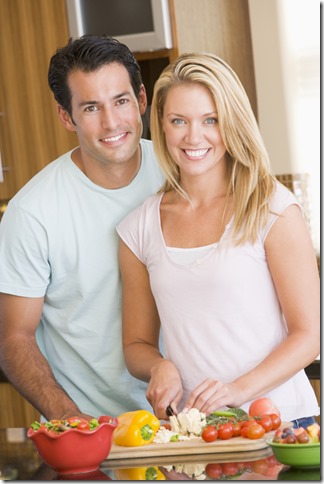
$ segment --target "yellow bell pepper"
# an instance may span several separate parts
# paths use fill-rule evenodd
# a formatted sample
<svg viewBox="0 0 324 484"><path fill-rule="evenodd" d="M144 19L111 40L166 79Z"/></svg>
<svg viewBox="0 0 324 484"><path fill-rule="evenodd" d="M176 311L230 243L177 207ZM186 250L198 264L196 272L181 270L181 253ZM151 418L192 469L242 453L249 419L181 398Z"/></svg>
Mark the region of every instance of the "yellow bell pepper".
<svg viewBox="0 0 324 484"><path fill-rule="evenodd" d="M151 443L156 433L160 426L160 422L158 418L147 410L138 410L136 411L127 412L118 416L118 425L114 432L113 437L114 443L117 445L130 447L135 446L142 446Z"/></svg>
<svg viewBox="0 0 324 484"><path fill-rule="evenodd" d="M157 468L159 467L152 466L148 467L137 468L115 469L115 475L118 480L128 481L126 480L139 480L143 481L148 480L166 480L164 474Z"/></svg>

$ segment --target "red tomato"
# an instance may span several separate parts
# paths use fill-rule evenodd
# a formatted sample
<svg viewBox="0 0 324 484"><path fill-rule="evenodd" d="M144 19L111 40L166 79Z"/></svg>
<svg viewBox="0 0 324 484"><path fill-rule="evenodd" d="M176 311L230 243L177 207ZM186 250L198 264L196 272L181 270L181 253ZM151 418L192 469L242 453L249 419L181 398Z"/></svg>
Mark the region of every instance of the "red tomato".
<svg viewBox="0 0 324 484"><path fill-rule="evenodd" d="M222 473L222 468L221 464L214 463L210 463L209 465L208 463L205 469L205 472L208 477L212 479L218 479L221 477Z"/></svg>
<svg viewBox="0 0 324 484"><path fill-rule="evenodd" d="M234 430L233 437L236 437L242 435L240 434L242 426L242 422L240 421L238 422L233 423Z"/></svg>
<svg viewBox="0 0 324 484"><path fill-rule="evenodd" d="M265 430L262 426L257 423L249 426L248 425L247 432L247 437L250 439L258 439L264 436L265 432Z"/></svg>
<svg viewBox="0 0 324 484"><path fill-rule="evenodd" d="M276 430L280 427L282 422L281 421L281 417L274 413L269 414L269 415L272 421L272 430Z"/></svg>
<svg viewBox="0 0 324 484"><path fill-rule="evenodd" d="M71 417L67 419L68 424L72 426L76 426L82 419L81 419L78 417Z"/></svg>
<svg viewBox="0 0 324 484"><path fill-rule="evenodd" d="M245 438L247 438L247 432L249 427L247 426L243 427L242 426L240 433L241 436Z"/></svg>
<svg viewBox="0 0 324 484"><path fill-rule="evenodd" d="M106 423L112 423L114 419L114 418L108 415L103 415L98 418L98 422L99 424Z"/></svg>
<svg viewBox="0 0 324 484"><path fill-rule="evenodd" d="M233 462L228 462L230 463L223 463L221 464L222 468L222 471L225 476L233 476L238 473L239 467L237 463Z"/></svg>
<svg viewBox="0 0 324 484"><path fill-rule="evenodd" d="M264 397L257 399L252 402L249 408L248 414L251 416L255 417L256 416L260 416L272 414L276 414L279 416L281 416L280 412L278 408L274 402L269 398L265 397Z"/></svg>
<svg viewBox="0 0 324 484"><path fill-rule="evenodd" d="M252 464L252 469L255 473L263 475L267 475L267 473L269 465L266 459L260 459L256 461L253 461Z"/></svg>
<svg viewBox="0 0 324 484"><path fill-rule="evenodd" d="M160 426L163 427L168 430L171 430L171 424L167 423L164 423Z"/></svg>
<svg viewBox="0 0 324 484"><path fill-rule="evenodd" d="M88 422L86 421L82 421L77 425L77 429L85 431L83 430L90 430L90 426Z"/></svg>
<svg viewBox="0 0 324 484"><path fill-rule="evenodd" d="M256 421L265 429L265 432L268 432L272 430L273 428L272 420L270 416L268 415L263 415L260 420Z"/></svg>
<svg viewBox="0 0 324 484"><path fill-rule="evenodd" d="M202 433L202 437L205 442L212 442L218 439L218 432L216 428L212 425L210 425L206 427L205 428Z"/></svg>
<svg viewBox="0 0 324 484"><path fill-rule="evenodd" d="M250 418L247 420L245 420L241 422L241 428L247 427L251 425L252 424L253 424L257 423L255 419L254 418Z"/></svg>
<svg viewBox="0 0 324 484"><path fill-rule="evenodd" d="M231 423L227 423L220 425L218 428L218 437L222 440L226 440L231 438L232 436L233 438L234 430L234 425Z"/></svg>

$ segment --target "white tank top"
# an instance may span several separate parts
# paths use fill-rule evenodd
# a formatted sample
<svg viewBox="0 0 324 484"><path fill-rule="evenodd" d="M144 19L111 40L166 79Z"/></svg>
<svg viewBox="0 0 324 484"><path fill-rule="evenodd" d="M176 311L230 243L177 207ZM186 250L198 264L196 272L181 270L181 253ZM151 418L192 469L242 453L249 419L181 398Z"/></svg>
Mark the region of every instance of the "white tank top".
<svg viewBox="0 0 324 484"><path fill-rule="evenodd" d="M155 298L162 326L166 356L175 364L181 375L184 391L184 395L180 407L187 399L191 391L206 378L218 379L223 382L230 382L257 366L287 335L287 327L283 317L267 262L264 245L267 234L280 213L292 204L298 204L294 195L279 183L272 201L268 224L258 235L256 243L249 242L238 246L231 243L229 223L219 243L196 249L168 249L165 244L161 227L159 206L163 195L152 196L118 225L118 233L134 253L146 266L149 273L152 291ZM282 420L287 421L320 413L315 394L303 369L288 381L265 395L273 399L281 410ZM248 409L250 401L241 407Z"/></svg>

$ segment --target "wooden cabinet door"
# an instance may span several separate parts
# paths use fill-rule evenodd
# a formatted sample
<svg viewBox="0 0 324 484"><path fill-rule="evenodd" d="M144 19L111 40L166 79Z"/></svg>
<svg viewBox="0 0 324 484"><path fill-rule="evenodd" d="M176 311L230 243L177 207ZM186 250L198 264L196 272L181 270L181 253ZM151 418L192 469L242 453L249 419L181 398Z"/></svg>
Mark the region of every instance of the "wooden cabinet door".
<svg viewBox="0 0 324 484"><path fill-rule="evenodd" d="M0 184L0 200L9 199L35 174L51 161L77 144L75 135L69 132L61 125L56 112L56 104L47 82L47 71L50 58L57 48L62 47L68 40L68 33L65 0L0 0L0 148L2 163L4 170L4 182Z"/></svg>

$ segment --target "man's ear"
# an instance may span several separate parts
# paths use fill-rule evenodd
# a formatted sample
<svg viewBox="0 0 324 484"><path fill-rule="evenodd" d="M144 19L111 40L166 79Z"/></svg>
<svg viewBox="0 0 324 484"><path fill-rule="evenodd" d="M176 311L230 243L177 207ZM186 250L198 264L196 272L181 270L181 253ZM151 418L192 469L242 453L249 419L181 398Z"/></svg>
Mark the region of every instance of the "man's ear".
<svg viewBox="0 0 324 484"><path fill-rule="evenodd" d="M58 104L57 107L57 112L60 119L65 128L72 132L75 132L76 130L75 126L70 115L62 106Z"/></svg>
<svg viewBox="0 0 324 484"><path fill-rule="evenodd" d="M147 98L145 86L142 83L138 97L139 109L141 116L143 116L146 110L147 106Z"/></svg>

